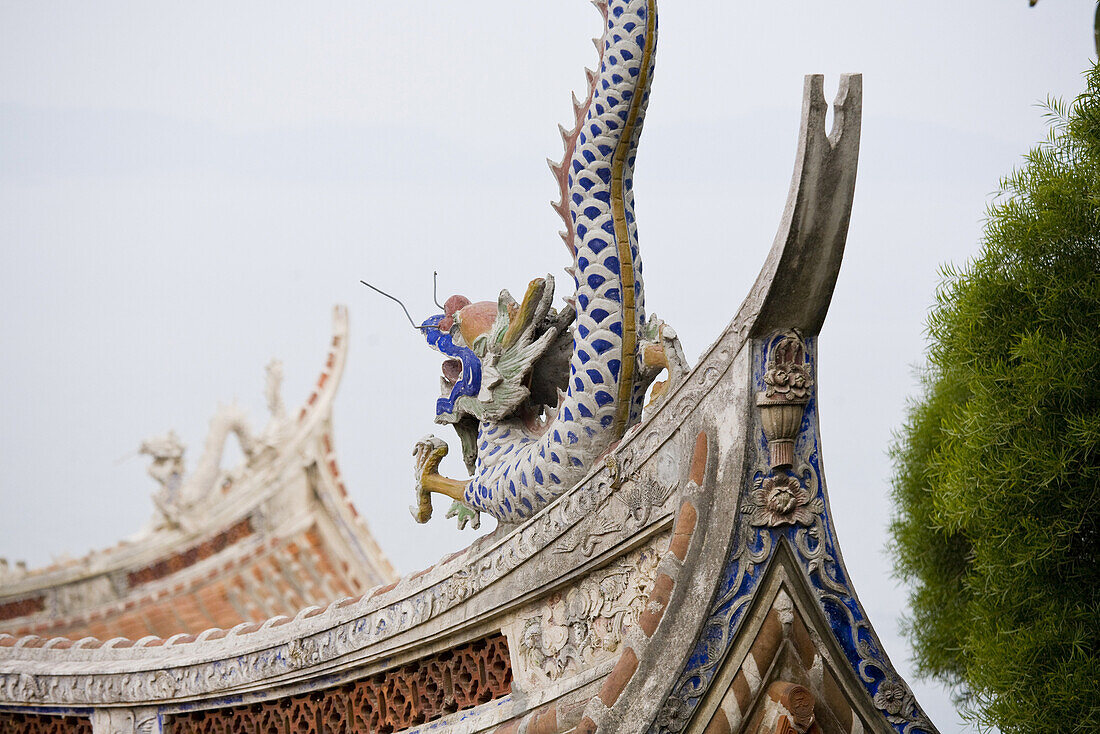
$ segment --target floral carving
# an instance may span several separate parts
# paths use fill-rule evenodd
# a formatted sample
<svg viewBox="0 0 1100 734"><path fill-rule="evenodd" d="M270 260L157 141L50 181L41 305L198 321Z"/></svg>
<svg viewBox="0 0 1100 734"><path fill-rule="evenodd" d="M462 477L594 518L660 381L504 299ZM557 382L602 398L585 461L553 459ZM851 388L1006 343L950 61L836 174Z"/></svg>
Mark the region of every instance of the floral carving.
<svg viewBox="0 0 1100 734"><path fill-rule="evenodd" d="M921 718L914 696L907 686L899 680L894 678L887 678L880 683L873 699L874 705L885 713L888 721L892 723L899 723L906 722L914 718Z"/></svg>
<svg viewBox="0 0 1100 734"><path fill-rule="evenodd" d="M526 619L520 632L520 656L529 672L537 671L550 680L556 680L577 669L597 661L603 654L617 651L626 633L636 622L646 605L655 579L659 556L653 546L635 552L610 569L591 575L564 594L554 595L541 613Z"/></svg>
<svg viewBox="0 0 1100 734"><path fill-rule="evenodd" d="M794 403L807 401L813 384L805 357L805 347L797 330L791 330L783 335L773 348L763 380L765 387L763 398L770 401Z"/></svg>
<svg viewBox="0 0 1100 734"><path fill-rule="evenodd" d="M631 515L639 524L644 525L648 520L653 508L662 506L675 489L675 485L664 485L647 477L641 476L634 481L628 484L621 496L622 501L628 506Z"/></svg>
<svg viewBox="0 0 1100 734"><path fill-rule="evenodd" d="M609 516L600 512L593 522L593 526L586 535L578 534L571 539L564 539L555 546L553 553L571 553L579 549L583 556L591 556L604 536L625 531L632 519L638 528L648 523L654 509L663 506L676 488L675 484L664 485L645 476L627 479L622 476L623 464L610 454L605 462L611 476L608 486L619 491L615 498L625 506L628 514L620 519L619 513Z"/></svg>
<svg viewBox="0 0 1100 734"><path fill-rule="evenodd" d="M170 698L175 694L179 687L178 672L174 675L164 670L160 670L155 672L150 688L154 698L159 699L165 699Z"/></svg>
<svg viewBox="0 0 1100 734"><path fill-rule="evenodd" d="M810 402L810 391L813 384L806 356L806 346L797 330L792 330L775 337L771 342L770 355L766 369L761 379L765 389L757 394L756 402L760 409L761 421L770 452L770 465L773 469L790 466L794 460L794 444L801 431L805 407Z"/></svg>
<svg viewBox="0 0 1100 734"><path fill-rule="evenodd" d="M669 696L662 705L655 722L658 728L672 732L681 732L686 726L694 710L678 697L674 696Z"/></svg>
<svg viewBox="0 0 1100 734"><path fill-rule="evenodd" d="M802 484L798 478L786 473L763 476L758 475L755 481L755 489L750 493L753 506L750 524L754 526L776 527L782 525L813 525L815 515L824 511L824 502L819 498L811 498L811 494Z"/></svg>

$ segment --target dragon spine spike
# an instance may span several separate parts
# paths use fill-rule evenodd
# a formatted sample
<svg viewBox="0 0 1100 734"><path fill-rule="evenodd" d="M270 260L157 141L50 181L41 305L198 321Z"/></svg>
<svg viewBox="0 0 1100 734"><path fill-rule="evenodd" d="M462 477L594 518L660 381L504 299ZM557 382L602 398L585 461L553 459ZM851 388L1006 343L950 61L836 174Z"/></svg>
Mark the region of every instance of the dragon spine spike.
<svg viewBox="0 0 1100 734"><path fill-rule="evenodd" d="M546 158L545 160L554 176L556 178L560 176L562 172L562 164L550 158Z"/></svg>
<svg viewBox="0 0 1100 734"><path fill-rule="evenodd" d="M597 73L585 66L587 85L585 98L583 102L578 99L575 92L571 92L574 120L574 124L571 130L567 130L559 123L558 127L563 140L563 158L557 169L551 167L561 191L560 201L567 202L569 197L568 165L573 156L580 131L589 107L596 93ZM563 239L571 257L576 258L575 232L571 217L565 208L560 209L555 206L555 210L565 223L568 236ZM606 22L608 14L608 6L606 2L593 2ZM603 58L603 48L597 44L601 65Z"/></svg>
<svg viewBox="0 0 1100 734"><path fill-rule="evenodd" d="M595 38L590 39L599 55L602 52L603 48L602 42L600 38L593 37Z"/></svg>

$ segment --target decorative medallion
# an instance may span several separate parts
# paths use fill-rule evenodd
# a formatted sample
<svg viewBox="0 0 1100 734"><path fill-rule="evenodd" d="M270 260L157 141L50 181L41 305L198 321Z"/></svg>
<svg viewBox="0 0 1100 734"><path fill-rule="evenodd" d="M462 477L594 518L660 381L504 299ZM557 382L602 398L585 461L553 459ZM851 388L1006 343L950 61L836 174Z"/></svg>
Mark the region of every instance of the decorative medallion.
<svg viewBox="0 0 1100 734"><path fill-rule="evenodd" d="M812 496L810 492L799 478L787 472L780 472L765 476L758 472L754 479L754 488L750 494L752 505L745 508L751 511L750 525L775 527L783 525L813 525L814 517L824 511L824 502L820 497ZM809 466L804 466L801 472L806 479L806 484L812 487L812 471Z"/></svg>

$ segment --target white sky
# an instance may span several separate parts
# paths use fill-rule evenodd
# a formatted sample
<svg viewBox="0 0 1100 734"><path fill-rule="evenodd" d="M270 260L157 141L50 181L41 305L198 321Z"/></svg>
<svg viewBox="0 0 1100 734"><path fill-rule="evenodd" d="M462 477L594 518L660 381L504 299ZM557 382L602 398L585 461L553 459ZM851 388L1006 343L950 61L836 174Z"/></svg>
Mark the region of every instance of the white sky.
<svg viewBox="0 0 1100 734"><path fill-rule="evenodd" d="M237 398L263 424L263 366L272 355L285 361L287 404L299 405L322 366L332 303L352 309L351 355L336 407L336 445L351 495L401 572L416 571L472 540L442 519L419 527L410 520L412 445L432 430L459 450L452 433L432 424L440 363L393 305L357 284L361 277L402 295L418 319L431 313L431 270L440 270L440 291L491 300L503 286L520 293L530 279L568 264L548 202L557 192L542 159L561 155L556 123L569 123L569 90L581 90L599 20L583 0L537 3L493 0L474 3L0 2L0 555L41 565L62 552L78 555L137 531L152 511L144 460L115 463L147 437L175 427L195 461L216 402ZM929 2L716 2L663 0L657 75L635 179L649 309L675 326L693 362L733 315L768 251L785 198L793 160L803 73L825 72L830 99L841 71L864 73L865 97L860 174L845 261L821 341L820 394L827 479L845 560L886 647L944 733L963 729L943 689L914 680L898 622L906 602L884 550L890 513L888 443L901 422L922 359L923 324L943 262L962 263L976 252L986 205L1002 177L1046 131L1040 100L1077 95L1092 52L1092 3L1084 0ZM454 456L443 467L462 474Z"/></svg>

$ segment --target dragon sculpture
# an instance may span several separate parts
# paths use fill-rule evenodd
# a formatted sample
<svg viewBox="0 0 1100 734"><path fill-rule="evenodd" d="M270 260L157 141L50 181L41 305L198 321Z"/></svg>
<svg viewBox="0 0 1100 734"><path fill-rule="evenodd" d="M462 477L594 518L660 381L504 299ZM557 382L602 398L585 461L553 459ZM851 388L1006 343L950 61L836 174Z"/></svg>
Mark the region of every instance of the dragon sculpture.
<svg viewBox="0 0 1100 734"><path fill-rule="evenodd" d="M230 484L236 479L234 469L226 473L221 467L225 446L230 434L235 435L249 467L274 457L274 448L292 429L281 393L283 370L281 361L273 360L266 366L265 396L271 418L259 435L254 434L243 409L235 403L220 406L210 421L210 428L204 441L203 451L193 471L185 475L184 456L186 448L174 431L143 441L137 453L151 456L152 462L146 472L162 486L153 498L158 515L148 532L160 525L190 530L198 526L193 516L205 506L217 487L219 478Z"/></svg>
<svg viewBox="0 0 1100 734"><path fill-rule="evenodd" d="M437 467L448 451L447 443L429 434L416 447L417 506L410 508L417 522L427 522L432 512L430 493L441 493L455 500L447 517L457 515L460 528L471 522L476 529L483 511L503 522L515 523L533 515L577 482L639 421L647 391L662 370L676 383L686 372L686 361L674 331L658 319L645 317L643 284L632 191L633 169L653 76L657 26L656 0L610 0L594 3L604 18L602 38L594 40L600 54L598 72L587 70L588 88L584 103L574 98L574 130L560 128L565 150L561 164L549 162L561 191L561 200L552 205L566 224L562 237L574 260L566 270L574 279L575 293L560 312L551 306L555 282L550 275L531 282L520 304L505 289L496 302L472 302L460 295L446 300L443 313L430 317L420 326L429 344L444 355L442 394L436 405L436 422L453 425L461 438L464 461L473 478L463 481L442 477ZM668 382L654 386L653 398L658 401Z"/></svg>

